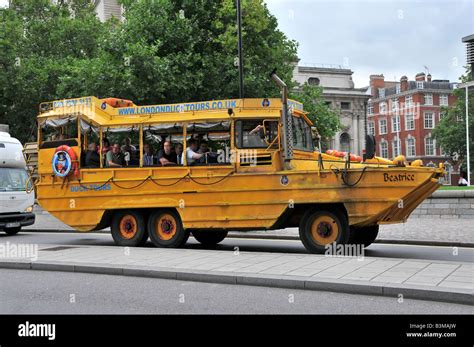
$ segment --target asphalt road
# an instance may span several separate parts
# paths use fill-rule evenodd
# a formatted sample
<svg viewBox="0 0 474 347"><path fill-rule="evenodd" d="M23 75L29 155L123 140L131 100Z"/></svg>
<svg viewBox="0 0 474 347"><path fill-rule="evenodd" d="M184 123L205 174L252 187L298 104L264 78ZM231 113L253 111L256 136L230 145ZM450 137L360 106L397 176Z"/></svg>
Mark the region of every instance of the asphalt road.
<svg viewBox="0 0 474 347"><path fill-rule="evenodd" d="M365 257L379 257L449 261L474 262L474 248L459 248L435 246L403 245L394 244L373 244L365 250ZM47 233L39 232L28 232L24 231L14 236L8 236L0 232L0 242L46 244L50 244L100 246L114 246L113 240L110 234L98 233L59 233L51 232ZM214 248L217 251L234 251L236 246L241 251L276 252L277 253L308 253L299 240L275 240L253 239L227 238L220 244ZM205 248L191 237L185 247L192 249L203 249ZM145 247L155 247L149 240Z"/></svg>
<svg viewBox="0 0 474 347"><path fill-rule="evenodd" d="M473 314L472 306L406 299L400 302L395 298L312 291L218 284L146 278L76 273L65 273L42 271L0 269L0 314L137 314L141 313L174 314L245 314L407 314Z"/></svg>

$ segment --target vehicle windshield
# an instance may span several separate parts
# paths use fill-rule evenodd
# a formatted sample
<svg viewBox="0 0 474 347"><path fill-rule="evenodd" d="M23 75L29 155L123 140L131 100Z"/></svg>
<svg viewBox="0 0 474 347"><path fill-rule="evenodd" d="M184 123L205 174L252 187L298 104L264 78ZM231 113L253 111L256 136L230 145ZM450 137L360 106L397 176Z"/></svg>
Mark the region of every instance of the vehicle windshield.
<svg viewBox="0 0 474 347"><path fill-rule="evenodd" d="M26 170L22 169L12 168L0 168L0 192L5 191L26 191L26 188L28 177Z"/></svg>

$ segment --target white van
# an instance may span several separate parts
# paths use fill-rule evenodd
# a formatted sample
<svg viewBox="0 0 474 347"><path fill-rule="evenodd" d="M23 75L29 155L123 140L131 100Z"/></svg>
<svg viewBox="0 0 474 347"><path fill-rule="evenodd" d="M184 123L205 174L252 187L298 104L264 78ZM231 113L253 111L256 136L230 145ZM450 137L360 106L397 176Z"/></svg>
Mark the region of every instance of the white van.
<svg viewBox="0 0 474 347"><path fill-rule="evenodd" d="M8 126L0 124L0 231L3 231L9 235L13 235L19 232L23 226L32 225L35 220L35 216L33 212L34 198L33 182L28 179L28 173L26 167L26 163L22 151L23 149L21 143L16 139L10 136Z"/></svg>

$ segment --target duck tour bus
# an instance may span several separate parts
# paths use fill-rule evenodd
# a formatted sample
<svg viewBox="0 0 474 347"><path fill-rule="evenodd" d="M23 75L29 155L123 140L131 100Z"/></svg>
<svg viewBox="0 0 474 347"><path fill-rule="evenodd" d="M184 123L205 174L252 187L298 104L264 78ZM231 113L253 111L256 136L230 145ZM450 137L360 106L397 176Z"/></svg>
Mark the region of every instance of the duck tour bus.
<svg viewBox="0 0 474 347"><path fill-rule="evenodd" d="M287 99L287 85L273 72L271 76L281 90L282 98L222 100L164 105L137 106L132 101L113 98L86 97L41 103L38 119L38 178L35 184L39 204L58 219L81 232L92 231L110 227L115 244L122 246L142 246L149 238L157 247L183 247L191 233L197 241L208 246L222 242L229 231L269 230L298 227L301 241L310 253L324 253L328 246L343 245L369 246L376 239L380 224L404 222L415 208L439 186L439 180L444 174L443 167L424 167L421 160L409 162L402 156L389 160L376 156L374 138L368 135L364 159L354 154L331 151L322 154L314 145L312 124L300 103Z"/></svg>

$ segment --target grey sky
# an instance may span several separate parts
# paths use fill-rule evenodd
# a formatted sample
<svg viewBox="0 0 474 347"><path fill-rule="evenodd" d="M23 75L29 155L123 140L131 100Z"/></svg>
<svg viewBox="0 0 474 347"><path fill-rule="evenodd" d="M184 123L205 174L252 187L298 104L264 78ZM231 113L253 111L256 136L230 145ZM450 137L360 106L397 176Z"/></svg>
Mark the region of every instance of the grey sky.
<svg viewBox="0 0 474 347"><path fill-rule="evenodd" d="M424 66L428 67L434 79L449 79L455 82L464 71L465 59L465 45L461 41L462 37L474 33L474 0L438 0L424 1L408 0L396 1L384 0L380 1L340 0L327 1L321 0L265 0L271 13L277 17L280 29L289 37L299 42L299 51L300 63L333 64L347 66L354 71L353 78L357 88L368 85L369 74L383 74L387 80L399 79L403 74L413 79L415 74L424 70Z"/></svg>
<svg viewBox="0 0 474 347"><path fill-rule="evenodd" d="M289 37L299 42L299 55L302 64L335 64L350 67L354 72L353 78L357 87L367 86L369 75L383 73L389 81L406 74L411 80L417 72L424 71L424 66L428 67L434 79L449 79L455 82L464 71L465 57L465 47L460 38L474 33L474 0L344 0L265 0L271 12L277 17L280 29ZM0 0L0 6L6 6L9 0Z"/></svg>

